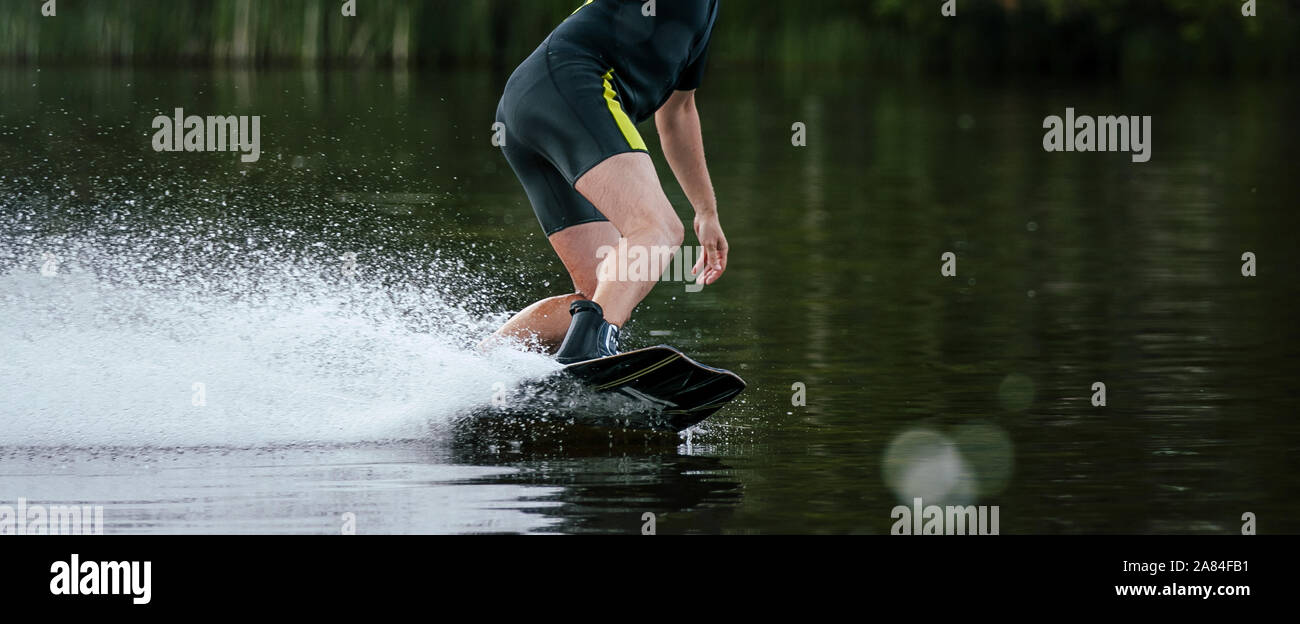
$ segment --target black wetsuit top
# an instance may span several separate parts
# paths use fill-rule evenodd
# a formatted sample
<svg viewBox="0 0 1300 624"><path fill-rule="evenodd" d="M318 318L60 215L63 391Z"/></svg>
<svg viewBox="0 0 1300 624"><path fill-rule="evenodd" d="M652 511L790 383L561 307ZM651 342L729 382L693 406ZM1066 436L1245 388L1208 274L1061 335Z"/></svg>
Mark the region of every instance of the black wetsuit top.
<svg viewBox="0 0 1300 624"><path fill-rule="evenodd" d="M645 120L661 107L674 90L694 90L700 86L712 32L718 13L718 0L654 0L654 16L647 16L649 4L641 0L594 0L584 5L555 29L550 38L551 51L575 50L595 54L608 66L614 69L614 86L628 115L638 123Z"/></svg>

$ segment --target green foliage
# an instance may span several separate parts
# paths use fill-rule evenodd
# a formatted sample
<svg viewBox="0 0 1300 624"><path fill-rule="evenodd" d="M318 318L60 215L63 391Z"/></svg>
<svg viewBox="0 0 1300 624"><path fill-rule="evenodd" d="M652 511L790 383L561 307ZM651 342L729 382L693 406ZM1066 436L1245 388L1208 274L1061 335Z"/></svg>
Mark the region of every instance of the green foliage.
<svg viewBox="0 0 1300 624"><path fill-rule="evenodd" d="M719 63L806 66L858 66L887 71L1010 71L1040 73L1163 73L1172 71L1281 72L1297 69L1296 33L1300 31L1300 4L1260 0L1256 18L1241 17L1241 0L957 0L958 17L941 17L941 0L725 0L713 58ZM581 0L357 0L358 17L342 17L340 0L58 0L58 17L41 17L39 0L0 0L0 60L19 62L170 64L390 64L510 66L531 51Z"/></svg>

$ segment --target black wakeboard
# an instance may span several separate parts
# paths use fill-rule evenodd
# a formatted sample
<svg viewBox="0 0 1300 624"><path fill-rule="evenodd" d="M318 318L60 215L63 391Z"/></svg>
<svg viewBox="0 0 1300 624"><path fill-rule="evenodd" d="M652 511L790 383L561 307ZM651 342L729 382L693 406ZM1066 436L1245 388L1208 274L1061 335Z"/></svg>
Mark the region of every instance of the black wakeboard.
<svg viewBox="0 0 1300 624"><path fill-rule="evenodd" d="M701 364L672 347L659 345L602 358L571 364L561 372L578 380L589 389L599 393L618 393L642 404L659 417L648 418L647 423L651 429L681 431L697 424L718 411L745 389L746 383L734 372Z"/></svg>
<svg viewBox="0 0 1300 624"><path fill-rule="evenodd" d="M702 365L676 349L664 344L607 357L571 364L548 376L523 382L494 404L477 408L470 413L465 425L505 426L510 430L539 435L571 435L573 428L620 429L676 433L694 426L715 413L744 390L746 384L738 375L726 370Z"/></svg>

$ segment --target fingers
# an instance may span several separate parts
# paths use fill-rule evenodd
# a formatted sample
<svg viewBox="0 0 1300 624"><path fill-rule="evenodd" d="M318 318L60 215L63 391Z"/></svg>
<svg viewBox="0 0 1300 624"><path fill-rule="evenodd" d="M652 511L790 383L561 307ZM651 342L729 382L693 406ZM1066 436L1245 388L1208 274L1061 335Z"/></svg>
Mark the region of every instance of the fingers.
<svg viewBox="0 0 1300 624"><path fill-rule="evenodd" d="M706 249L701 255L693 270L692 274L696 276L695 283L703 286L711 283L710 275L712 271L710 267L710 259Z"/></svg>
<svg viewBox="0 0 1300 624"><path fill-rule="evenodd" d="M696 284L709 285L717 281L726 270L728 246L727 241L720 231L709 231L711 228L700 228L697 223L697 234L703 247L701 255L690 272L696 276Z"/></svg>
<svg viewBox="0 0 1300 624"><path fill-rule="evenodd" d="M727 263L727 257L728 247L725 237L720 235L708 245L707 260L708 269L705 276L705 284L711 284L717 281L725 271Z"/></svg>
<svg viewBox="0 0 1300 624"><path fill-rule="evenodd" d="M719 254L717 240L711 239L705 242L705 251L704 258L709 269L713 270L717 270L718 266L718 258Z"/></svg>
<svg viewBox="0 0 1300 624"><path fill-rule="evenodd" d="M704 253L702 258L705 268L702 278L705 285L712 284L716 279L718 250L716 241L711 236L704 241Z"/></svg>

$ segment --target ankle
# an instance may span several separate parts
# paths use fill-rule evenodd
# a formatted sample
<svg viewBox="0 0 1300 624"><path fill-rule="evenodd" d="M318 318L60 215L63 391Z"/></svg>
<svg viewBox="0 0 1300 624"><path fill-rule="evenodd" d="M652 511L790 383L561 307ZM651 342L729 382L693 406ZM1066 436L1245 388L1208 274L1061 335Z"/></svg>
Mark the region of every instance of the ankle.
<svg viewBox="0 0 1300 624"><path fill-rule="evenodd" d="M619 328L607 322L603 316L603 310L598 303L588 300L581 300L571 303L570 308L572 319L569 329L556 355L557 362L568 364L617 354Z"/></svg>

